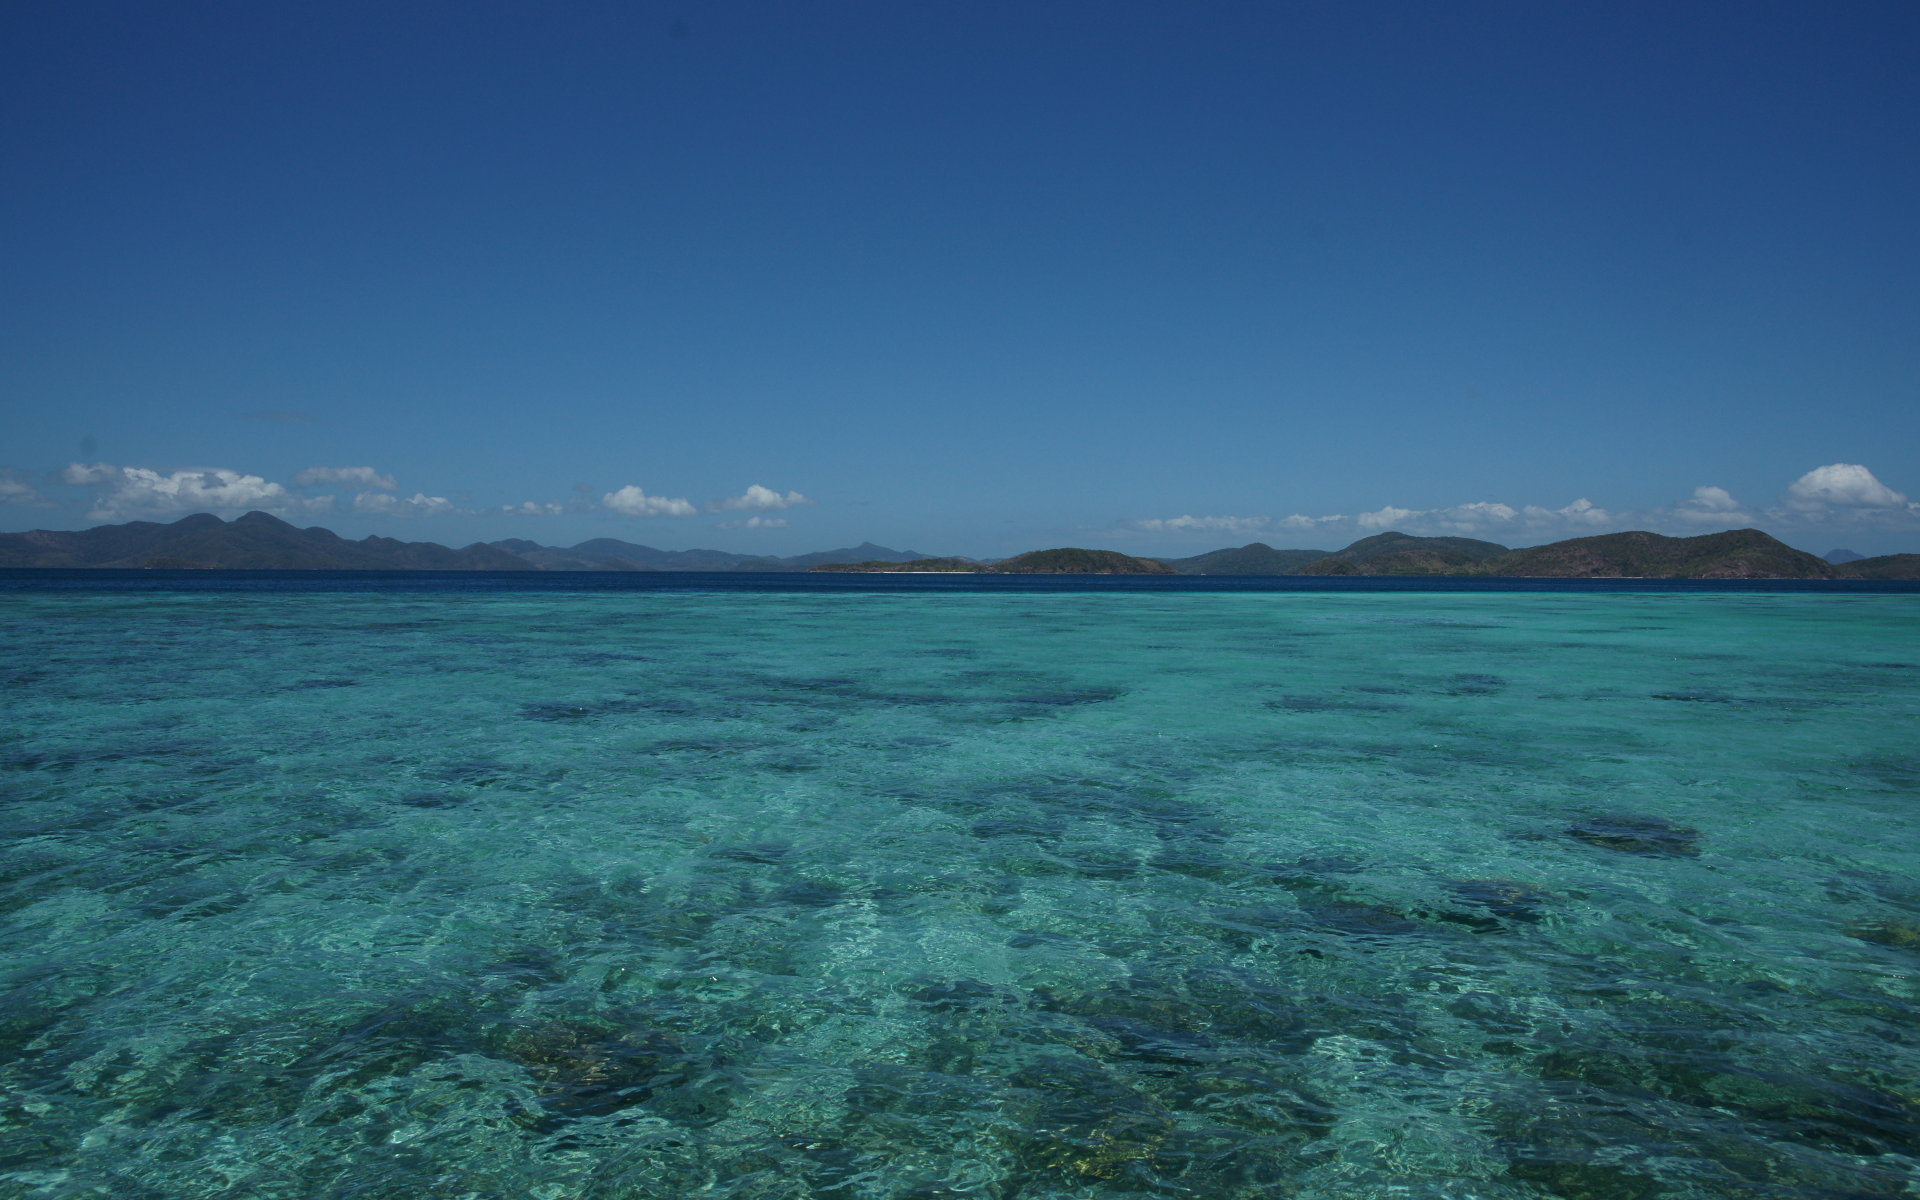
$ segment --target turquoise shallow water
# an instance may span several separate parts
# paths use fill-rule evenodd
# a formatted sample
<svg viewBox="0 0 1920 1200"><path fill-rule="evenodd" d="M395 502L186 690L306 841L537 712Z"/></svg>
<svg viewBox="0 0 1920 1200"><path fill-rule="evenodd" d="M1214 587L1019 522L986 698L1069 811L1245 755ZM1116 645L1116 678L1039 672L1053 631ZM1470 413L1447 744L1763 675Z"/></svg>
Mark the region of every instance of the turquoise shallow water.
<svg viewBox="0 0 1920 1200"><path fill-rule="evenodd" d="M1550 594L22 594L0 598L7 721L0 745L0 1196L185 1200L717 1197L928 1200L938 1197L1915 1197L1920 1156L1920 601L1910 596Z"/></svg>

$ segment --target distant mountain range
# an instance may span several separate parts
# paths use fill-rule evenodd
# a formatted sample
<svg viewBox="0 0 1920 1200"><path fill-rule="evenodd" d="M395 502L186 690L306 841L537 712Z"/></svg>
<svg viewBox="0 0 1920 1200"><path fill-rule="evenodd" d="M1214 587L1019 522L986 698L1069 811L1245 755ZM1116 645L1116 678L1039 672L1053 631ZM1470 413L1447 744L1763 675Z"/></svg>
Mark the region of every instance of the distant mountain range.
<svg viewBox="0 0 1920 1200"><path fill-rule="evenodd" d="M455 549L429 542L405 542L374 536L352 542L320 527L301 528L258 510L229 522L208 513L195 514L172 523L134 522L76 531L37 531L0 535L0 567L439 570L740 571L804 571L825 563L859 561L911 561L928 556L866 543L856 547L784 558L705 550L667 551L602 537L563 550L516 538Z"/></svg>
<svg viewBox="0 0 1920 1200"><path fill-rule="evenodd" d="M1158 560L1184 574L1263 575L1282 575L1299 573L1305 566L1328 556L1332 552L1321 550L1277 550L1263 543L1256 542L1240 547L1217 550L1190 557Z"/></svg>
<svg viewBox="0 0 1920 1200"><path fill-rule="evenodd" d="M990 563L950 558L925 558L907 561L868 560L855 563L821 564L811 570L835 572L1054 574L1143 574L1168 575L1177 573L1174 568L1159 560L1138 558L1112 551L1075 548L1058 548L1031 552Z"/></svg>
<svg viewBox="0 0 1920 1200"><path fill-rule="evenodd" d="M1569 540L1493 556L1477 563L1477 573L1529 577L1650 577L1710 579L1828 579L1853 577L1853 564L1833 565L1813 555L1792 548L1759 531L1746 529L1676 539L1646 532L1623 532Z"/></svg>
<svg viewBox="0 0 1920 1200"><path fill-rule="evenodd" d="M1360 540L1344 549L1292 568L1290 573L1312 575L1476 576L1521 578L1876 579L1920 579L1920 555L1900 554L1835 563L1794 549L1760 531L1749 529L1679 538L1639 531L1599 535L1515 550L1490 542L1458 537L1418 537L1392 531ZM1239 563L1257 560L1257 555L1291 554L1256 543L1238 550L1167 561L1186 573L1228 573L1214 568L1189 566L1207 560Z"/></svg>
<svg viewBox="0 0 1920 1200"><path fill-rule="evenodd" d="M828 564L872 561L894 563L920 560L930 557L914 551L897 551L868 542L855 547L787 557L759 556L712 550L668 551L609 538L598 538L567 548L547 547L521 538L486 543L543 570L645 571L804 571Z"/></svg>
<svg viewBox="0 0 1920 1200"><path fill-rule="evenodd" d="M229 522L208 513L195 514L169 524L134 522L76 531L36 531L0 535L0 567L445 570L509 571L534 569L531 563L506 552L479 543L457 550L429 542L405 542L374 536L351 542L321 527L302 529L257 510Z"/></svg>
<svg viewBox="0 0 1920 1200"><path fill-rule="evenodd" d="M428 542L405 542L373 535L353 542L320 527L302 529L260 511L229 521L202 512L169 524L134 522L82 530L0 534L0 567L569 571L783 571L832 570L1251 575L1410 575L1597 578L1800 579L1920 579L1920 553L1832 561L1852 552L1834 551L1824 559L1794 549L1757 530L1737 530L1679 539L1643 531L1607 534L1516 550L1477 539L1382 533L1336 551L1276 549L1260 542L1183 558L1144 559L1104 550L1060 548L989 561L931 556L869 544L788 557L748 555L716 550L667 551L605 537L558 549L519 538L452 548Z"/></svg>
<svg viewBox="0 0 1920 1200"><path fill-rule="evenodd" d="M1298 573L1312 575L1440 575L1474 573L1480 564L1507 552L1507 547L1495 543L1460 537L1417 537L1396 532L1389 532L1362 539L1341 550L1305 565Z"/></svg>

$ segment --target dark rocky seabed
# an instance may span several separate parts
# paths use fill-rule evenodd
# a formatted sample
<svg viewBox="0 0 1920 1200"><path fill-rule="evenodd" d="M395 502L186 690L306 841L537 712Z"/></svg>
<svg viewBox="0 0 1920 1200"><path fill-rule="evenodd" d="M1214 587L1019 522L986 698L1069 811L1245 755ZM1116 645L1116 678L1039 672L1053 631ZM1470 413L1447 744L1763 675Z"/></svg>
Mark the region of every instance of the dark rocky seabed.
<svg viewBox="0 0 1920 1200"><path fill-rule="evenodd" d="M1077 588L535 591L458 588L177 590L135 587L6 592L0 743L0 1196L147 1200L719 1197L843 1200L1123 1196L1380 1198L1913 1197L1920 1158L1920 629L1911 595L1692 590L1167 592Z"/></svg>

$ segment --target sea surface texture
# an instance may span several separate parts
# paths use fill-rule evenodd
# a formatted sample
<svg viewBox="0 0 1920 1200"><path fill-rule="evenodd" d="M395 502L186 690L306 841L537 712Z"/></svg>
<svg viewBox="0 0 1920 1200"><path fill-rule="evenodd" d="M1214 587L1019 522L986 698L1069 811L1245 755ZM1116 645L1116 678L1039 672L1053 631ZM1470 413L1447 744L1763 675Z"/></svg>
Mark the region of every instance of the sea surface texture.
<svg viewBox="0 0 1920 1200"><path fill-rule="evenodd" d="M1920 1193L1920 597L1901 595L711 591L242 593L23 590L1 595L0 1197L136 1200L1212 1198L1912 1198Z"/></svg>

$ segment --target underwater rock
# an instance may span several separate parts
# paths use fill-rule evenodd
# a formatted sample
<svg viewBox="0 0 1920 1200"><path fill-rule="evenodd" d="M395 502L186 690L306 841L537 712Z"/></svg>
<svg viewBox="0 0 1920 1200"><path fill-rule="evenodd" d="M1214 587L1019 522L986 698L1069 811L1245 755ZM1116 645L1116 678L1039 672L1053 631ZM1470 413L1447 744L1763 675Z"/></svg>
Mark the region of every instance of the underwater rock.
<svg viewBox="0 0 1920 1200"><path fill-rule="evenodd" d="M440 809L458 807L474 798L470 795L446 791L422 791L399 797L398 803L411 807L429 809Z"/></svg>
<svg viewBox="0 0 1920 1200"><path fill-rule="evenodd" d="M1218 883L1265 882L1268 874L1256 866L1233 856L1201 850L1168 848L1153 856L1146 865L1152 870L1178 874Z"/></svg>
<svg viewBox="0 0 1920 1200"><path fill-rule="evenodd" d="M1671 1194L1660 1182L1650 1177L1589 1157L1540 1155L1516 1157L1510 1160L1507 1173L1517 1179L1536 1185L1566 1200L1658 1200Z"/></svg>
<svg viewBox="0 0 1920 1200"><path fill-rule="evenodd" d="M936 1011L965 1010L978 1008L989 1009L1017 1002L1017 997L1013 992L971 979L959 979L928 984L908 992L910 998Z"/></svg>
<svg viewBox="0 0 1920 1200"><path fill-rule="evenodd" d="M763 842L738 846L717 848L709 852L711 857L718 859L751 863L762 865L774 865L790 854L793 848L790 843L774 842Z"/></svg>
<svg viewBox="0 0 1920 1200"><path fill-rule="evenodd" d="M189 877L157 885L145 894L134 910L147 917L157 919L176 917L183 920L195 920L218 915L240 908L250 899L243 891L231 888L218 880Z"/></svg>
<svg viewBox="0 0 1920 1200"><path fill-rule="evenodd" d="M1365 864L1355 859L1330 855L1302 857L1285 863L1267 863L1271 881L1290 890L1303 890L1317 892L1337 892L1345 885L1327 876L1349 875L1363 871Z"/></svg>
<svg viewBox="0 0 1920 1200"><path fill-rule="evenodd" d="M1033 996L1042 1009L1071 1016L1096 1025L1104 1019L1119 1018L1159 1030L1195 1035L1213 1024L1213 1015L1206 1005L1168 987L1148 979L1079 993L1066 993L1043 987L1035 990Z"/></svg>
<svg viewBox="0 0 1920 1200"><path fill-rule="evenodd" d="M566 958L557 950L544 946L526 946L509 956L498 958L477 969L471 974L483 984L503 983L520 988L555 985L566 979Z"/></svg>
<svg viewBox="0 0 1920 1200"><path fill-rule="evenodd" d="M1139 872L1139 863L1131 853L1123 848L1095 846L1080 846L1055 850L1056 856L1072 866L1074 872L1084 878L1112 880L1134 878Z"/></svg>
<svg viewBox="0 0 1920 1200"><path fill-rule="evenodd" d="M482 1050L479 1026L486 997L471 993L459 996L427 995L399 998L344 1027L327 1044L296 1060L290 1069L298 1074L325 1074L332 1089L348 1093L375 1079L401 1076L430 1061Z"/></svg>
<svg viewBox="0 0 1920 1200"><path fill-rule="evenodd" d="M641 1103L660 1090L687 1082L692 1059L686 1050L665 1035L655 1032L632 1034L590 1021L558 1020L515 1031L500 1044L500 1056L523 1067L532 1078L542 1109L559 1120L608 1115Z"/></svg>
<svg viewBox="0 0 1920 1200"><path fill-rule="evenodd" d="M1447 889L1457 900L1480 907L1488 914L1447 912L1439 913L1443 920L1483 929L1501 927L1503 922L1512 921L1531 923L1540 920L1542 903L1550 897L1544 889L1520 881L1497 879L1454 879L1447 881Z"/></svg>
<svg viewBox="0 0 1920 1200"><path fill-rule="evenodd" d="M830 882L801 878L781 886L768 896L768 902L776 904L784 904L806 908L828 908L840 902L845 890L838 885Z"/></svg>
<svg viewBox="0 0 1920 1200"><path fill-rule="evenodd" d="M1149 1173L1154 1155L1175 1131L1174 1119L1162 1106L1090 1064L1056 1055L1015 1073L1011 1082L1025 1093L1025 1103L1012 1106L1021 1120L1008 1134L1018 1159L1028 1168L1074 1179L1109 1181Z"/></svg>
<svg viewBox="0 0 1920 1200"><path fill-rule="evenodd" d="M1060 821L1013 817L986 819L974 823L970 830L973 836L981 839L1014 836L1020 836L1050 839L1060 837L1065 825Z"/></svg>
<svg viewBox="0 0 1920 1200"><path fill-rule="evenodd" d="M1189 1026L1216 1039L1232 1039L1256 1044L1271 1052L1293 1054L1305 1050L1315 1039L1309 1023L1318 1017L1317 1006L1303 999L1299 993L1256 972L1220 965L1190 972L1183 983L1200 1018Z"/></svg>
<svg viewBox="0 0 1920 1200"><path fill-rule="evenodd" d="M1203 807L1191 805L1170 796L1127 796L1118 815L1145 823L1163 841L1218 844L1229 840L1230 832L1214 814Z"/></svg>
<svg viewBox="0 0 1920 1200"><path fill-rule="evenodd" d="M1227 1054L1219 1061L1186 1069L1175 1079L1173 1095L1183 1109L1205 1111L1215 1122L1257 1136L1271 1148L1285 1147L1294 1151L1329 1134L1338 1122L1338 1106L1307 1089L1301 1081L1233 1059Z"/></svg>
<svg viewBox="0 0 1920 1200"><path fill-rule="evenodd" d="M431 776L446 783L471 787L488 787L508 780L514 774L511 768L492 760L477 759L446 763L429 772Z"/></svg>
<svg viewBox="0 0 1920 1200"><path fill-rule="evenodd" d="M1079 688L1039 689L1006 698L1013 704L1038 707L1068 707L1109 702L1117 699L1126 694L1125 689L1115 688L1086 687Z"/></svg>
<svg viewBox="0 0 1920 1200"><path fill-rule="evenodd" d="M1429 932L1433 927L1416 920L1397 910L1383 904L1345 900L1303 901L1301 906L1311 921L1322 928L1351 937L1400 936Z"/></svg>
<svg viewBox="0 0 1920 1200"><path fill-rule="evenodd" d="M1905 949L1920 950L1920 920L1894 918L1878 921L1849 923L1844 930L1847 936L1876 944Z"/></svg>
<svg viewBox="0 0 1920 1200"><path fill-rule="evenodd" d="M1698 856L1700 836L1699 830L1656 818L1629 816L1600 816L1576 822L1566 830L1570 836L1602 848L1649 856Z"/></svg>
<svg viewBox="0 0 1920 1200"><path fill-rule="evenodd" d="M582 719L597 715L593 706L558 703L522 704L521 715L529 719L548 721L561 721Z"/></svg>
<svg viewBox="0 0 1920 1200"><path fill-rule="evenodd" d="M1117 1058L1174 1066L1187 1066L1215 1061L1221 1056L1213 1041L1203 1034L1163 1028L1125 1016L1105 1015L1092 1017L1088 1023L1115 1039L1120 1048Z"/></svg>
<svg viewBox="0 0 1920 1200"><path fill-rule="evenodd" d="M645 702L631 699L608 699L581 703L549 702L526 703L521 706L521 715L527 719L554 722L562 722L588 719L613 714L641 711L649 707Z"/></svg>
<svg viewBox="0 0 1920 1200"><path fill-rule="evenodd" d="M1409 706L1393 702L1334 696L1292 695L1262 702L1264 708L1280 712L1311 713L1333 712L1338 713L1371 713L1384 714L1404 711Z"/></svg>

